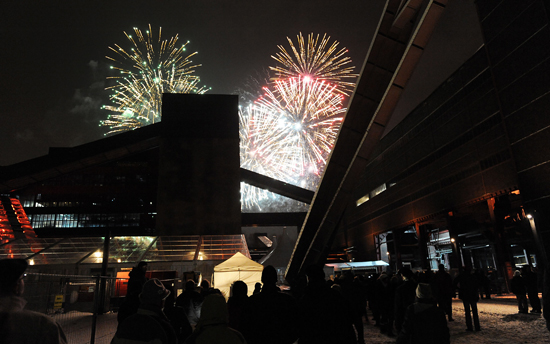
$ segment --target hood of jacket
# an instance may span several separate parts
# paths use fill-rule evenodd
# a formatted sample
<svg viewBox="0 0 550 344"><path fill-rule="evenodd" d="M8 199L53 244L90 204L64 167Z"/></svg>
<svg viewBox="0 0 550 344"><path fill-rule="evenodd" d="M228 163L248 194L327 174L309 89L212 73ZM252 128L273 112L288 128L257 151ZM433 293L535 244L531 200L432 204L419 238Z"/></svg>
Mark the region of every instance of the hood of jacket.
<svg viewBox="0 0 550 344"><path fill-rule="evenodd" d="M216 325L226 325L228 322L228 312L226 303L225 298L221 295L215 294L211 294L206 297L202 305L200 319L197 325L202 327Z"/></svg>

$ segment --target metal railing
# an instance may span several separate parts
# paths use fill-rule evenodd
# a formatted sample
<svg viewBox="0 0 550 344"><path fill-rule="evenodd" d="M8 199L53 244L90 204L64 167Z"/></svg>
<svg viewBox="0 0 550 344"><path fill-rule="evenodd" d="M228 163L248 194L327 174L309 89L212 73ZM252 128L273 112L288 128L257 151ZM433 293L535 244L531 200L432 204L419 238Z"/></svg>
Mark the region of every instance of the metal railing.
<svg viewBox="0 0 550 344"><path fill-rule="evenodd" d="M110 277L50 274L29 273L25 280L25 292L23 296L27 301L26 309L49 315L59 323L63 330L69 343L81 344L110 343L116 331L117 325L116 310L118 302L111 302L116 280ZM104 307L100 310L100 286L103 279L105 281L106 287Z"/></svg>

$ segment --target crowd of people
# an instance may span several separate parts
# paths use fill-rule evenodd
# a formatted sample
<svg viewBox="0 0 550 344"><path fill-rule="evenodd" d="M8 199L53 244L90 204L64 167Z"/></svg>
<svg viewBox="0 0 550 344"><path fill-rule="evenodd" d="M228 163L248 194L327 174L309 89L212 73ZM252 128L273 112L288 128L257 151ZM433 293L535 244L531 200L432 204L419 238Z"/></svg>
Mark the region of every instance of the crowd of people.
<svg viewBox="0 0 550 344"><path fill-rule="evenodd" d="M200 287L192 280L188 280L182 293L176 299L156 278L144 282L139 297L140 304L135 314L122 319L112 343L117 344L139 339L150 340L153 334L163 343L247 343L251 344L268 343L350 343L365 343L364 323L373 321L372 325L388 336L395 337L398 343L449 343L450 338L447 320L453 321L451 303L456 285L443 267L436 273L415 274L409 268L404 268L394 275L388 273L363 275L347 271L335 279L327 279L322 265L312 265L306 269L304 286L296 286L292 293L280 289L277 285L277 273L274 267L266 266L262 273L261 284L257 284L252 296L248 297L248 286L242 281L234 281L227 302L218 290L210 288L208 281L203 280ZM146 335L141 332L147 329L146 321L154 323L155 327ZM143 283L142 274L136 274L137 279ZM459 287L463 288L467 283L461 280ZM166 331L166 335L158 334L162 328ZM480 325L474 320L478 331ZM367 316L372 313L372 320Z"/></svg>
<svg viewBox="0 0 550 344"><path fill-rule="evenodd" d="M473 269L466 267L453 279L442 264L435 273L430 270L415 273L406 267L393 274L386 272L379 274L355 274L347 270L340 276L327 279L322 265L312 265L306 269L304 283L293 288L292 293L277 286L277 270L271 266L264 267L260 283L256 284L252 295L248 296L248 285L242 281L234 281L228 300L205 279L198 285L192 280L186 281L184 291L178 296L158 279L146 279L147 263L140 263L131 271L127 297L119 310L117 330L111 344L129 343L198 344L204 343L255 344L263 343L298 344L321 343L365 343L364 324L370 324L388 337L395 337L396 343L451 343L448 322L453 321L452 299L457 295L463 302L467 331L481 331L481 320L476 307L481 295L488 296L483 287L483 279ZM45 343L66 343L65 336L60 326L48 316L24 310L23 294L26 261L19 259L0 259L0 325L5 343L35 343L39 339ZM512 291L517 296L519 313L528 313L528 300L534 314L541 313L541 304L538 295L536 275L528 266L515 272L511 284ZM41 330L36 332L25 331L21 323L30 324ZM548 320L548 312L543 315ZM548 297L544 301L547 307Z"/></svg>

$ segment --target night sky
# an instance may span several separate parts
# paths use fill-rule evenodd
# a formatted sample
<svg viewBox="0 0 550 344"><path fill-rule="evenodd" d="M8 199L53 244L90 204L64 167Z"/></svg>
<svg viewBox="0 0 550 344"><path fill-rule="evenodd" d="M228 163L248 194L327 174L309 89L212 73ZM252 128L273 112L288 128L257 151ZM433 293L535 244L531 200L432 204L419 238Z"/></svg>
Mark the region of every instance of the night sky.
<svg viewBox="0 0 550 344"><path fill-rule="evenodd" d="M238 89L244 88L248 80L275 63L270 56L278 52L277 44L288 47L287 36L295 40L297 33L327 34L347 49L359 74L382 9L382 0L266 0L244 1L231 0L97 1L55 1L8 0L3 2L0 14L0 166L12 164L47 154L49 147L70 147L101 139L107 128L98 125L109 113L99 108L108 102L105 77L110 74L107 61L108 47L116 43L130 47L122 31L131 33L133 26L145 30L150 23L156 35L161 26L164 39L179 34L180 42L191 41L187 50L200 52L192 61L202 64L196 73L201 79L201 84L212 88L210 94L236 94ZM481 46L481 37L473 0L451 0L407 88L390 124L396 123L429 94Z"/></svg>

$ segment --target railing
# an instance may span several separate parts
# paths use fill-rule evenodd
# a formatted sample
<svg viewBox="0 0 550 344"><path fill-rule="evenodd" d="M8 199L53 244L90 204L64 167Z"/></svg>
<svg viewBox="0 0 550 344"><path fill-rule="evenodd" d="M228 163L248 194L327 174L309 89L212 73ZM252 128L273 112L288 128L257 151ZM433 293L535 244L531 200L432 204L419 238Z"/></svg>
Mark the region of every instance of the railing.
<svg viewBox="0 0 550 344"><path fill-rule="evenodd" d="M115 312L118 308L119 303L118 298L111 298L110 295L114 295L114 291L116 279L108 277L48 274L41 274L29 273L25 279L25 291L23 296L27 302L25 309L42 313L50 316L58 322L62 328L69 343L82 344L109 343L115 334L118 323ZM100 288L101 280L105 280L106 284L105 293L105 302L100 303ZM99 308L103 303L103 309Z"/></svg>

